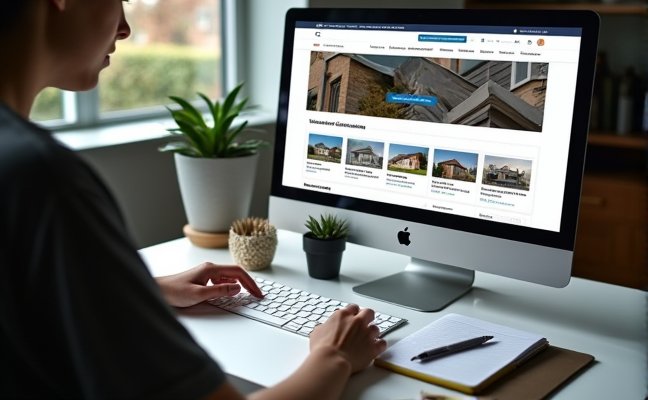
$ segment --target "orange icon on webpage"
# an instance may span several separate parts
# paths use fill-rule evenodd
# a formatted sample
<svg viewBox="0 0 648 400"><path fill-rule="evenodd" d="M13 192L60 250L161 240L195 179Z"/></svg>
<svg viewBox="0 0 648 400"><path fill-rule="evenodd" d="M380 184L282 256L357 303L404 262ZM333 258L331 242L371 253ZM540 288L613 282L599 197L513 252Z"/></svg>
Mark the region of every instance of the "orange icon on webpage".
<svg viewBox="0 0 648 400"><path fill-rule="evenodd" d="M537 45L539 46L543 46L545 43L544 39L542 38L541 38L537 40Z"/></svg>

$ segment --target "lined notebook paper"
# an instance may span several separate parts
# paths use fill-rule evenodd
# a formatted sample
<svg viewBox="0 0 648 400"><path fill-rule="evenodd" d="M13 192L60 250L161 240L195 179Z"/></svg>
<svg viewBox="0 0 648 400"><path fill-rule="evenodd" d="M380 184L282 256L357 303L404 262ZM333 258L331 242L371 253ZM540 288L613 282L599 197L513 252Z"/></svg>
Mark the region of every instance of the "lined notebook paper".
<svg viewBox="0 0 648 400"><path fill-rule="evenodd" d="M375 361L375 365L419 379L468 393L477 393L506 373L525 361L548 345L547 340L541 335L512 328L457 314L447 314L418 331L406 337L389 348ZM495 338L476 348L453 354L426 362L411 361L412 357L426 350L447 345L471 338L491 335Z"/></svg>

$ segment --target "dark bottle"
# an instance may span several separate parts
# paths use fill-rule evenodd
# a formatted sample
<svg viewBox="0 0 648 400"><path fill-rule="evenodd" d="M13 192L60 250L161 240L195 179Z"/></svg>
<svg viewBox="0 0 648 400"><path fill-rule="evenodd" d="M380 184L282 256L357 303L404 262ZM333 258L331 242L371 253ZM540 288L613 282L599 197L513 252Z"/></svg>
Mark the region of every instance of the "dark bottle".
<svg viewBox="0 0 648 400"><path fill-rule="evenodd" d="M616 111L618 103L617 98L617 84L616 79L608 67L606 52L602 52L599 54L600 72L598 77L600 88L599 110L600 116L599 123L599 129L605 131L611 131L615 130L617 120L616 115Z"/></svg>
<svg viewBox="0 0 648 400"><path fill-rule="evenodd" d="M619 83L619 89L617 111L616 130L617 134L623 135L628 134L632 131L634 119L633 116L634 107L633 103L636 97L637 78L632 67L626 68L626 70Z"/></svg>

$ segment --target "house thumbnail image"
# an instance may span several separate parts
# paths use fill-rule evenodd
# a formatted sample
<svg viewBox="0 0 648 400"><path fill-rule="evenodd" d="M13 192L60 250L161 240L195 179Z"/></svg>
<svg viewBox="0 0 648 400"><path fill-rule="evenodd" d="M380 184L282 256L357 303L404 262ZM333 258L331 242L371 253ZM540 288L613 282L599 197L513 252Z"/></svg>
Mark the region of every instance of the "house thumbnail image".
<svg viewBox="0 0 648 400"><path fill-rule="evenodd" d="M485 167L482 182L483 184L510 188L515 189L528 191L530 186L532 161L527 160L490 156L486 156L484 162Z"/></svg>
<svg viewBox="0 0 648 400"><path fill-rule="evenodd" d="M436 149L434 153L434 162L432 176L440 178L457 180L469 182L475 182L476 180L478 154L474 153L461 152L448 150Z"/></svg>
<svg viewBox="0 0 648 400"><path fill-rule="evenodd" d="M383 162L383 155L384 143L378 142L368 141L353 139L348 139L347 148L347 155L346 162L348 165L352 165L372 168L381 169Z"/></svg>
<svg viewBox="0 0 648 400"><path fill-rule="evenodd" d="M310 133L309 137L307 154L307 158L324 162L341 163L343 138L341 137L315 134Z"/></svg>
<svg viewBox="0 0 648 400"><path fill-rule="evenodd" d="M401 172L419 175L427 175L428 153L428 148L395 144L389 145L389 158L387 164L388 170L397 172Z"/></svg>

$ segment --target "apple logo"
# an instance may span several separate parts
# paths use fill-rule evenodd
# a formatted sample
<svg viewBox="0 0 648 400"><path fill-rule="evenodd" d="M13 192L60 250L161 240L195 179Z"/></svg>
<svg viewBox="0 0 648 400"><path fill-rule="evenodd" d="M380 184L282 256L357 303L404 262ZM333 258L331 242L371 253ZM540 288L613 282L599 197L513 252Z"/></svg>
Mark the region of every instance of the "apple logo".
<svg viewBox="0 0 648 400"><path fill-rule="evenodd" d="M397 235L398 241L400 244L404 245L409 246L411 242L409 237L411 232L407 232L408 228L407 226L403 231L399 231Z"/></svg>

